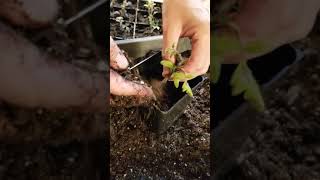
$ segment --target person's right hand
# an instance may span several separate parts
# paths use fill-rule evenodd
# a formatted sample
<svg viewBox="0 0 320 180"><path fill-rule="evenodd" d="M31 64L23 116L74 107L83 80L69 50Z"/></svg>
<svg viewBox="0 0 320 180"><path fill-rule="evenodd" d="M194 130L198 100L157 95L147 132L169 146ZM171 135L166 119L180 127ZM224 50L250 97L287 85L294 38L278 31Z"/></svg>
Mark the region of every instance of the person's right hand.
<svg viewBox="0 0 320 180"><path fill-rule="evenodd" d="M110 73L110 92L112 95L125 96L129 96L144 97L148 98L154 96L153 92L150 87L133 82L129 81L125 79L116 72L115 70L125 70L128 66L128 61L112 38L110 36L110 66L111 64Z"/></svg>
<svg viewBox="0 0 320 180"><path fill-rule="evenodd" d="M191 74L195 77L206 73L210 65L210 19L209 2L211 1L204 2L200 0L164 0L163 5L163 16L163 53L164 59L169 60L175 63L176 60L167 53L165 53L167 49L171 48L174 44L177 49L178 42L180 37L187 37L191 40L192 48L191 56L186 62L180 69L186 73ZM166 68L164 66L163 73L164 77L168 76L171 72Z"/></svg>
<svg viewBox="0 0 320 180"><path fill-rule="evenodd" d="M215 29L216 35L221 36L232 37L238 41L243 45L245 45L251 42L260 42L264 45L261 51L252 53L245 52L229 53L224 57L225 63L237 63L241 60L246 60L254 58L270 52L275 49L285 44L304 38L311 31L317 16L320 6L320 0L307 0L303 1L299 0L242 0L240 3L240 7L238 12L232 15L231 20L231 24L235 25L235 31L230 30Z"/></svg>

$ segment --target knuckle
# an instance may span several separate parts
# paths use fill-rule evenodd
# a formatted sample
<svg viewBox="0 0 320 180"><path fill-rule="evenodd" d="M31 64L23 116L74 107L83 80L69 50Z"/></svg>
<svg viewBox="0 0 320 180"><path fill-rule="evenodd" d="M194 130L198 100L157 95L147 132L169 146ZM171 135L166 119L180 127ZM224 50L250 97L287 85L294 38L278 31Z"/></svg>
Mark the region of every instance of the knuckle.
<svg viewBox="0 0 320 180"><path fill-rule="evenodd" d="M208 66L202 66L198 68L197 67L197 72L202 75L202 74L206 74L209 68Z"/></svg>

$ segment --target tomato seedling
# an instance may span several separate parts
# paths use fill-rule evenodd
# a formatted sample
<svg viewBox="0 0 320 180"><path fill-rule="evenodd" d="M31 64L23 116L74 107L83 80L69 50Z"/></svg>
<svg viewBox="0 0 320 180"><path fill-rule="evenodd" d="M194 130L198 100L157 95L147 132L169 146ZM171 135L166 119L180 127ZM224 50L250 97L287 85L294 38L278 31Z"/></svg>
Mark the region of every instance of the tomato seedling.
<svg viewBox="0 0 320 180"><path fill-rule="evenodd" d="M174 86L177 88L179 88L180 82L183 82L182 87L182 92L188 93L187 94L191 97L193 97L193 93L191 88L189 85L188 80L192 79L195 77L191 74L190 74L183 72L181 68L182 66L186 61L181 55L175 48L175 46L173 43L172 48L168 48L165 52L171 58L175 57L177 63L175 64L170 60L163 60L160 62L162 66L163 66L169 69L170 73L169 72L169 77L164 79L172 80L174 82Z"/></svg>
<svg viewBox="0 0 320 180"><path fill-rule="evenodd" d="M244 45L240 42L238 38L229 33L217 34L213 33L211 39L212 47L212 52L211 62L212 66L211 73L211 80L213 83L217 83L219 79L221 71L221 65L223 61L223 57L227 54L235 54L243 52L252 53L256 53L263 52L268 48L265 44L259 41L250 42ZM241 60L236 69L233 73L231 79L230 84L232 88L232 96L243 94L245 100L249 102L254 106L256 110L261 111L265 111L265 104L258 84L250 69L247 64L246 60Z"/></svg>
<svg viewBox="0 0 320 180"><path fill-rule="evenodd" d="M124 17L118 16L120 17L116 17L116 20L119 24L121 29L125 31L123 32L130 33L130 28L125 22L123 18Z"/></svg>
<svg viewBox="0 0 320 180"><path fill-rule="evenodd" d="M126 14L126 8L128 4L127 0L123 0L122 5L121 3L121 8L120 12L122 17L124 17Z"/></svg>
<svg viewBox="0 0 320 180"><path fill-rule="evenodd" d="M148 18L149 24L151 28L152 31L156 30L160 30L159 24L157 20L155 19L154 14L157 12L155 6L156 5L153 0L147 0L145 4L144 5L148 10Z"/></svg>

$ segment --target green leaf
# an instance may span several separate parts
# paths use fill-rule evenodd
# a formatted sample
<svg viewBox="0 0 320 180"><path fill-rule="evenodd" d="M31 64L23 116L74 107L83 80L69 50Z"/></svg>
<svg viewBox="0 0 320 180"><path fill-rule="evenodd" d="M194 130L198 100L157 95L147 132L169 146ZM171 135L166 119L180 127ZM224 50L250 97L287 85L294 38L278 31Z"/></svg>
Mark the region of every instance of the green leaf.
<svg viewBox="0 0 320 180"><path fill-rule="evenodd" d="M182 92L186 92L190 97L193 97L192 89L190 87L187 81L185 81L182 86Z"/></svg>
<svg viewBox="0 0 320 180"><path fill-rule="evenodd" d="M174 69L175 66L173 62L169 60L163 60L159 63L165 67L169 68L170 70Z"/></svg>
<svg viewBox="0 0 320 180"><path fill-rule="evenodd" d="M213 83L217 83L220 77L221 69L221 65L223 61L224 56L229 53L234 53L241 52L242 48L242 46L240 42L236 37L226 34L220 34L212 33L211 40L210 38L211 44L211 61L211 73L210 78Z"/></svg>
<svg viewBox="0 0 320 180"><path fill-rule="evenodd" d="M179 88L179 81L180 83L179 79L173 79L174 83L174 86L177 88Z"/></svg>
<svg viewBox="0 0 320 180"><path fill-rule="evenodd" d="M174 72L171 76L172 79L185 80L186 78L186 76L184 72Z"/></svg>
<svg viewBox="0 0 320 180"><path fill-rule="evenodd" d="M185 73L186 80L187 78L189 80L194 78L194 75L193 74L189 74Z"/></svg>
<svg viewBox="0 0 320 180"><path fill-rule="evenodd" d="M221 71L221 64L223 60L223 59L213 55L211 58L211 70L210 74L211 78L210 78L213 83L217 83L220 77Z"/></svg>
<svg viewBox="0 0 320 180"><path fill-rule="evenodd" d="M257 40L257 41L250 42L245 45L243 49L246 51L246 52L255 54L256 53L261 53L265 51L266 51L267 47L262 41Z"/></svg>
<svg viewBox="0 0 320 180"><path fill-rule="evenodd" d="M175 48L175 44L173 44L171 48L167 48L165 51L166 54L170 54L169 55L170 58L176 56L174 55L179 54Z"/></svg>
<svg viewBox="0 0 320 180"><path fill-rule="evenodd" d="M245 61L241 61L234 72L231 79L230 84L232 87L232 95L234 96L239 95L244 92L244 99L248 101L259 111L263 111L265 110L265 106L263 98L261 94L259 86L254 77L246 62Z"/></svg>
<svg viewBox="0 0 320 180"><path fill-rule="evenodd" d="M172 73L171 78L174 79L179 79L180 81L184 81L189 80L194 78L194 75L189 73L185 73L180 71L175 71L177 72Z"/></svg>
<svg viewBox="0 0 320 180"><path fill-rule="evenodd" d="M225 54L230 53L236 53L241 51L242 50L242 46L241 43L238 38L231 35L225 34L224 36L223 34L221 35L213 34L210 39L212 46L212 51L215 56L223 57Z"/></svg>

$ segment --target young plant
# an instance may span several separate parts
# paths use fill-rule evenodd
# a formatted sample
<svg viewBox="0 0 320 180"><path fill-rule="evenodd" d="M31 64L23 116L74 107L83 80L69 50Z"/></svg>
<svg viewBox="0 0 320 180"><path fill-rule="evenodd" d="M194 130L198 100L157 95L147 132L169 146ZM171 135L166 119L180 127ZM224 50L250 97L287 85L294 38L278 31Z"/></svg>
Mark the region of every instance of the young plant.
<svg viewBox="0 0 320 180"><path fill-rule="evenodd" d="M119 22L120 28L123 30L125 31L123 32L130 33L130 29L124 21L123 17L120 16L116 18L116 21Z"/></svg>
<svg viewBox="0 0 320 180"><path fill-rule="evenodd" d="M212 69L211 70L211 79L213 83L217 83L219 79L221 69L221 65L224 56L228 53L234 53L234 54L242 52L253 53L264 52L268 48L262 42L258 41L248 43L245 45L241 44L237 37L229 33L221 34L216 34L214 32L211 38L213 56L211 58ZM244 99L248 101L259 111L265 111L265 106L263 98L261 94L259 86L245 60L242 60L238 65L232 76L230 83L232 90L232 95L234 96L242 94L244 95Z"/></svg>
<svg viewBox="0 0 320 180"><path fill-rule="evenodd" d="M127 0L123 0L122 5L121 3L121 8L120 12L122 17L124 17L126 14L126 8L128 4Z"/></svg>
<svg viewBox="0 0 320 180"><path fill-rule="evenodd" d="M115 3L115 0L111 0L110 5L111 8Z"/></svg>
<svg viewBox="0 0 320 180"><path fill-rule="evenodd" d="M163 60L159 63L165 67L168 68L170 72L169 74L170 74L168 78L165 79L167 80L171 80L174 82L174 86L177 88L179 88L180 82L183 82L182 88L182 92L188 93L187 94L191 97L193 97L193 93L191 88L189 85L188 80L192 79L195 77L191 74L186 73L181 70L181 66L186 62L186 60L182 58L181 54L175 50L175 45L173 44L172 48L170 48L166 49L165 53L169 55L170 58L176 57L177 64L175 64L170 60Z"/></svg>
<svg viewBox="0 0 320 180"><path fill-rule="evenodd" d="M149 24L153 32L155 30L160 30L159 24L157 20L155 19L154 14L156 14L157 11L155 11L155 4L153 0L147 0L145 4L144 5L148 10L148 18Z"/></svg>

